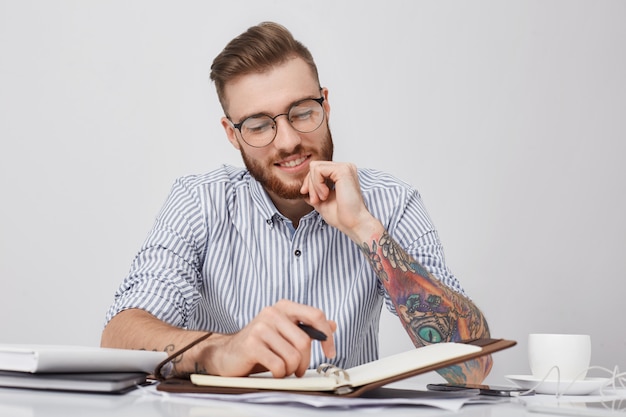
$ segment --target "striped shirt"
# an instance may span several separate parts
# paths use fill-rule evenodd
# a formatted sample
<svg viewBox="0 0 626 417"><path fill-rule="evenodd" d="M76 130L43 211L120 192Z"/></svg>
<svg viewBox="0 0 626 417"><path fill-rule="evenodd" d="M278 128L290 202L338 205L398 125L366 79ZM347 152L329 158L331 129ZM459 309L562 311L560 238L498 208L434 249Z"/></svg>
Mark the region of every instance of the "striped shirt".
<svg viewBox="0 0 626 417"><path fill-rule="evenodd" d="M150 233L132 264L130 272L116 292L114 302L106 316L107 322L120 311L132 308L143 309L169 324L183 328L232 334L243 328L265 307L284 299L317 307L338 324L335 339L337 354L332 363L343 368L352 367L378 358L379 322L383 301L393 313L394 308L376 275L358 246L337 229L328 225L315 210L302 217L296 230L289 220L279 213L263 188L245 169L225 166L207 174L183 177L177 180ZM374 170L360 169L358 174L364 200L371 213L380 220L392 237L428 270L449 287L463 294L459 283L446 266L439 238L416 190L391 176ZM327 361L318 343L313 343L311 368Z"/></svg>

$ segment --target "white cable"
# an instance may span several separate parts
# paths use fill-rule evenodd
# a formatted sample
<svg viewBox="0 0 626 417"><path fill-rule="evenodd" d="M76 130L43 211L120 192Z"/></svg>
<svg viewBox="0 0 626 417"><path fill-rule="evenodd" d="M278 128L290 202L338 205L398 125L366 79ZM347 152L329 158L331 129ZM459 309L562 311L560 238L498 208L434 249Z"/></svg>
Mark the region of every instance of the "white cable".
<svg viewBox="0 0 626 417"><path fill-rule="evenodd" d="M584 380L583 376L590 370L597 370L608 373L610 376L607 383L602 385L599 389L600 395L603 396L607 395L604 390L611 385L613 390L626 388L626 372L619 372L618 365L612 370L598 366L592 366L581 372L572 380L568 384L563 391L560 390L561 386L565 381L561 381L559 366L554 366L549 369L545 376L531 388L520 395L527 394L541 386L551 374L553 370L557 371L555 396L559 399L562 395L566 395L571 388L578 382Z"/></svg>

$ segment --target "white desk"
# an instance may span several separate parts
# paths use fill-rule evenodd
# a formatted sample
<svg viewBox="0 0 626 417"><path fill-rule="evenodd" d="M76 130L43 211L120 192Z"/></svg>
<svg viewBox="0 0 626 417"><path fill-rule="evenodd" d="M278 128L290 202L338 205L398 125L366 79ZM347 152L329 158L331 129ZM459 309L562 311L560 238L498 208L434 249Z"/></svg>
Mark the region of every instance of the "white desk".
<svg viewBox="0 0 626 417"><path fill-rule="evenodd" d="M374 416L383 415L387 417L404 416L443 416L456 415L470 417L498 416L507 417L527 416L527 412L521 405L510 403L494 405L465 405L457 414L430 407L400 407L341 409L316 409L311 407L283 405L243 404L235 402L208 400L195 400L176 397L165 399L135 391L120 396L108 395L29 391L18 389L0 389L0 417L102 417L106 416L125 417L159 416L168 417L215 417L230 416L243 417L284 416L293 417L324 416L328 417L341 416L352 416L356 414L365 414ZM540 416L533 412L530 416Z"/></svg>
<svg viewBox="0 0 626 417"><path fill-rule="evenodd" d="M339 416L352 416L356 414L391 417L400 416L415 416L434 417L455 415L469 417L538 417L547 415L528 412L521 404L514 402L487 405L483 404L466 405L457 413L431 407L417 406L395 406L380 408L364 408L348 409L326 408L318 409L306 406L246 404L236 402L214 400L181 398L180 396L161 397L139 390L135 390L122 395L71 393L0 388L0 417L102 417L106 416L125 417L161 416L166 417L216 417L229 416L244 417L248 416L261 417L265 416L278 417L282 416L295 417L320 416L330 417Z"/></svg>

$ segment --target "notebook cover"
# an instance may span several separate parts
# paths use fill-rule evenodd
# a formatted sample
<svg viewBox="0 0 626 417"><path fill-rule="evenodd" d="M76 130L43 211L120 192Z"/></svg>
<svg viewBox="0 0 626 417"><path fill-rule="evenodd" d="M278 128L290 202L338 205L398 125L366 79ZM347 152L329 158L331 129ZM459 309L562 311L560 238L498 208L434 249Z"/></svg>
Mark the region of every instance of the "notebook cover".
<svg viewBox="0 0 626 417"><path fill-rule="evenodd" d="M476 345L482 347L482 351L458 357L453 360L443 361L433 365L424 367L388 378L383 379L375 382L354 388L351 392L344 394L340 394L344 397L357 397L368 391L381 387L390 383L398 381L421 374L450 366L459 363L505 349L516 345L516 341L501 339L479 339L465 343ZM200 386L193 384L189 379L175 378L159 382L157 390L166 392L179 393L202 393L225 394L239 394L257 392L263 392L264 390L249 388L233 388ZM341 395L333 392L323 391L281 391L297 394L320 395Z"/></svg>
<svg viewBox="0 0 626 417"><path fill-rule="evenodd" d="M102 393L120 394L136 388L137 385L145 384L147 380L147 374L143 372L114 372L80 373L45 373L37 374L21 372L5 371L0 371L0 387L7 388L17 388L43 390L81 392Z"/></svg>

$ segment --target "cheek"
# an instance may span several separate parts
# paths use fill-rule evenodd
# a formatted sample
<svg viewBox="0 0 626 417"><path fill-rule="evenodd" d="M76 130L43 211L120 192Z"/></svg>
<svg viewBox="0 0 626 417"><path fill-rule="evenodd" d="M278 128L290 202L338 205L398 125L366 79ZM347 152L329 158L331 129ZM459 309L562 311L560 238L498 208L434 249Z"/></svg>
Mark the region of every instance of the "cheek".
<svg viewBox="0 0 626 417"><path fill-rule="evenodd" d="M266 150L255 148L240 144L239 148L238 148L240 152L244 158L257 164L257 165L262 164L268 159L268 153Z"/></svg>

